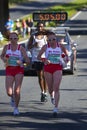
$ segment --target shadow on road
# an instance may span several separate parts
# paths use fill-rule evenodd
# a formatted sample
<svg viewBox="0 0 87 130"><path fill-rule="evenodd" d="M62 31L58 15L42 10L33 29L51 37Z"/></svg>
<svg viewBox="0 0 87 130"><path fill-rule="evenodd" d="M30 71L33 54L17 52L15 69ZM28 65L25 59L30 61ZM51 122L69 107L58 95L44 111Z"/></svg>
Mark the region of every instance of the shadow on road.
<svg viewBox="0 0 87 130"><path fill-rule="evenodd" d="M38 8L40 12L41 11L49 7L56 6L54 5L61 4L59 5L63 4L59 2L45 2L41 1L43 2L40 2L36 1L38 2L34 1L36 2L31 2L27 3L19 4L20 5L15 8L15 7L9 9L10 13L15 12L13 11L18 12L18 11L25 15L28 14L29 14L35 11L38 11Z"/></svg>
<svg viewBox="0 0 87 130"><path fill-rule="evenodd" d="M66 22L65 26L68 27L70 27L69 33L71 34L69 35L87 35L87 20L68 20L70 21Z"/></svg>
<svg viewBox="0 0 87 130"><path fill-rule="evenodd" d="M62 112L58 114L58 118L53 118L51 114L49 113L51 112L45 112L47 113L43 112L44 113L38 112L27 112L23 113L20 113L22 114L18 117L10 117L10 118L6 124L4 121L4 125L1 120L0 124L0 128L4 128L4 126L9 129L14 128L14 129L17 128L25 130L26 129L44 130L55 130L53 129L58 130L58 129L61 130L86 130L87 128L87 122L86 124L87 117L87 113L75 112L76 113L70 112L72 113L68 112ZM9 112L4 112L0 113L0 115L1 119L3 116L5 119L9 117L7 116L11 116L11 113Z"/></svg>
<svg viewBox="0 0 87 130"><path fill-rule="evenodd" d="M85 59L87 59L87 49L79 49L77 54L77 58ZM86 61L87 61L87 60L86 60Z"/></svg>
<svg viewBox="0 0 87 130"><path fill-rule="evenodd" d="M37 10L38 11L39 8L39 11L42 11L42 9L48 8L47 7L52 7L56 5L64 5L65 6L66 5L67 6L67 3L66 2L59 2L57 1L55 2L53 1L53 2L50 1L50 2L48 1L43 2L43 1L32 1L32 2L27 2L27 3L25 2L25 3L18 4L18 6L16 8L15 7L13 7L9 9L10 10L10 12L13 12L13 11L19 11L25 14L26 13L26 10L29 13L32 12L32 11ZM72 6L72 4L71 5ZM40 10L41 9L41 10Z"/></svg>

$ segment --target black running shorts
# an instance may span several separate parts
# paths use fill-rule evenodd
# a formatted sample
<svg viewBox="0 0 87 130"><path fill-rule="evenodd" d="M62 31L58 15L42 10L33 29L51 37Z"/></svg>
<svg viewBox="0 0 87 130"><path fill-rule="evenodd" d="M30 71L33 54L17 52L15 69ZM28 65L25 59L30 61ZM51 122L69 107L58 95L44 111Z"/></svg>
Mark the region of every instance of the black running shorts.
<svg viewBox="0 0 87 130"><path fill-rule="evenodd" d="M43 62L39 62L35 61L32 66L32 68L33 68L37 71L43 70L44 64Z"/></svg>

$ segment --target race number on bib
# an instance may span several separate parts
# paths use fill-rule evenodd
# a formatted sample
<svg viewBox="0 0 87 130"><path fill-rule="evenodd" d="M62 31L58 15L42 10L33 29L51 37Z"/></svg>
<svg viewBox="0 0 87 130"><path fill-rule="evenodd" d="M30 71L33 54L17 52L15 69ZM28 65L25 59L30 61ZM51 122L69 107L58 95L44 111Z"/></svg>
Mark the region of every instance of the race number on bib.
<svg viewBox="0 0 87 130"><path fill-rule="evenodd" d="M59 64L60 62L60 54L51 54L49 55L48 56L48 61L49 59L51 63L55 64Z"/></svg>
<svg viewBox="0 0 87 130"><path fill-rule="evenodd" d="M18 60L20 59L18 57L10 56L8 60L8 64L11 66L18 66L17 61Z"/></svg>

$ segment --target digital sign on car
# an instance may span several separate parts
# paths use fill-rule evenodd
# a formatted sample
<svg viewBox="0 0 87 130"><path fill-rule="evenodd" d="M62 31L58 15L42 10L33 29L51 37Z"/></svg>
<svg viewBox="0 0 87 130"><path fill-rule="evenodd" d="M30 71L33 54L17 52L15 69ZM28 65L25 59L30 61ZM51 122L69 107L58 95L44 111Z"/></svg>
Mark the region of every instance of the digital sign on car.
<svg viewBox="0 0 87 130"><path fill-rule="evenodd" d="M67 12L45 12L43 13L33 13L33 20L36 21L53 21L64 22L68 19L68 15Z"/></svg>

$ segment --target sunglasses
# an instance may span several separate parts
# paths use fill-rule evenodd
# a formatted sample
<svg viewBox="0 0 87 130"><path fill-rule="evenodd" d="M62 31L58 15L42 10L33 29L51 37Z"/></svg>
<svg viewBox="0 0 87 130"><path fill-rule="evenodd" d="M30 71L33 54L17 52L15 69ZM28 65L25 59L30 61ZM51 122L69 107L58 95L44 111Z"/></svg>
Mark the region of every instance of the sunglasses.
<svg viewBox="0 0 87 130"><path fill-rule="evenodd" d="M52 39L48 39L48 41L55 41L57 39L54 38Z"/></svg>
<svg viewBox="0 0 87 130"><path fill-rule="evenodd" d="M19 38L17 38L8 38L11 40L15 40Z"/></svg>

